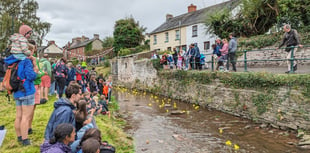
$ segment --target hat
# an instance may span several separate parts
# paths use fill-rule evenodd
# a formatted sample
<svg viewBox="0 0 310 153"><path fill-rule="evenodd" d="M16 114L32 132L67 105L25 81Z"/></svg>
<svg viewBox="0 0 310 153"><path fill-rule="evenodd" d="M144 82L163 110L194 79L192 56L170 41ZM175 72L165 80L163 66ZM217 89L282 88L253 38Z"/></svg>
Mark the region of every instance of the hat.
<svg viewBox="0 0 310 153"><path fill-rule="evenodd" d="M32 28L27 25L21 25L19 29L19 33L24 36L25 36L26 33L33 30L32 29Z"/></svg>

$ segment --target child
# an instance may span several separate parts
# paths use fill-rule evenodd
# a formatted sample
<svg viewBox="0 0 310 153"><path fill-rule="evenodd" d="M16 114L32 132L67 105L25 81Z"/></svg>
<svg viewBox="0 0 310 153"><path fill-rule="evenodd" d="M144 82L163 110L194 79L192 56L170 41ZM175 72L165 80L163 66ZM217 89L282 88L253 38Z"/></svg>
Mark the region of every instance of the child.
<svg viewBox="0 0 310 153"><path fill-rule="evenodd" d="M96 80L96 76L95 75L91 75L90 81L89 84L89 88L91 93L96 92L98 92L98 88Z"/></svg>
<svg viewBox="0 0 310 153"><path fill-rule="evenodd" d="M38 67L36 65L36 58L32 56L33 52L34 54L35 46L29 43L28 40L30 37L32 33L32 28L27 25L21 25L19 29L19 33L16 33L10 36L10 40L12 43L10 52L12 53L13 57L17 59L18 60L23 60L27 58L28 57L31 59L36 73L38 71Z"/></svg>
<svg viewBox="0 0 310 153"><path fill-rule="evenodd" d="M178 55L178 59L177 64L179 70L183 69L182 68L182 64L183 60L182 51L179 51Z"/></svg>
<svg viewBox="0 0 310 153"><path fill-rule="evenodd" d="M106 82L104 83L103 84L103 94L106 98L108 100L109 84L110 83Z"/></svg>
<svg viewBox="0 0 310 153"><path fill-rule="evenodd" d="M108 107L108 101L107 103L106 98L103 94L101 97L100 95L100 99L98 103L102 108L102 113L103 115L108 114L110 118L110 113Z"/></svg>

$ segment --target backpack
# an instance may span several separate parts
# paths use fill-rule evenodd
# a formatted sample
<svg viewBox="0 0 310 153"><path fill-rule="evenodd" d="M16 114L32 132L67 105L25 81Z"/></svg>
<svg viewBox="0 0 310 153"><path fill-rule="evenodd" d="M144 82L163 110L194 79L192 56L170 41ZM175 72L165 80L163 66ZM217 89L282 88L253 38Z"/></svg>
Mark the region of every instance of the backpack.
<svg viewBox="0 0 310 153"><path fill-rule="evenodd" d="M17 73L18 67L18 63L14 63L10 65L9 65L7 69L6 73L3 80L3 84L4 88L8 91L9 94L13 94L12 93L20 90L24 90L23 84L25 80L26 79L21 80L18 76Z"/></svg>
<svg viewBox="0 0 310 153"><path fill-rule="evenodd" d="M100 153L115 153L116 151L115 147L111 145L106 141L103 141L101 145L100 146Z"/></svg>

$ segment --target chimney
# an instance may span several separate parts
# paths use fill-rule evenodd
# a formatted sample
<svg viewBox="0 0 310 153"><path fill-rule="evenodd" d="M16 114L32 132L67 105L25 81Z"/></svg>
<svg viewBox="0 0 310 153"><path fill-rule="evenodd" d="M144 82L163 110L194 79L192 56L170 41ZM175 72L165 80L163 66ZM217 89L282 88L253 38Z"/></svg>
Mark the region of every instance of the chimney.
<svg viewBox="0 0 310 153"><path fill-rule="evenodd" d="M77 37L76 40L79 44L81 41L81 37Z"/></svg>
<svg viewBox="0 0 310 153"><path fill-rule="evenodd" d="M188 7L188 13L196 11L197 6L192 4L189 6Z"/></svg>
<svg viewBox="0 0 310 153"><path fill-rule="evenodd" d="M56 41L52 40L48 42L48 46L49 45L55 44L55 42Z"/></svg>
<svg viewBox="0 0 310 153"><path fill-rule="evenodd" d="M166 14L166 21L171 20L169 19L173 18L173 15L171 14Z"/></svg>
<svg viewBox="0 0 310 153"><path fill-rule="evenodd" d="M82 36L81 41L84 42L86 37L83 35Z"/></svg>
<svg viewBox="0 0 310 153"><path fill-rule="evenodd" d="M94 39L99 39L99 34L94 34Z"/></svg>

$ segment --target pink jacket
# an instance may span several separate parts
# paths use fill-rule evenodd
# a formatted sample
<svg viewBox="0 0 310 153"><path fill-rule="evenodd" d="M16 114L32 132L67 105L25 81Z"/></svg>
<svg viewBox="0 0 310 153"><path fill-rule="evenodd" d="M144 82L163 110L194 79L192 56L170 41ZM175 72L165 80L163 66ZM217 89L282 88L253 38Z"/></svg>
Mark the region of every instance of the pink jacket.
<svg viewBox="0 0 310 153"><path fill-rule="evenodd" d="M223 56L228 54L229 44L227 43L225 43L222 48L221 50L220 48L221 55Z"/></svg>

